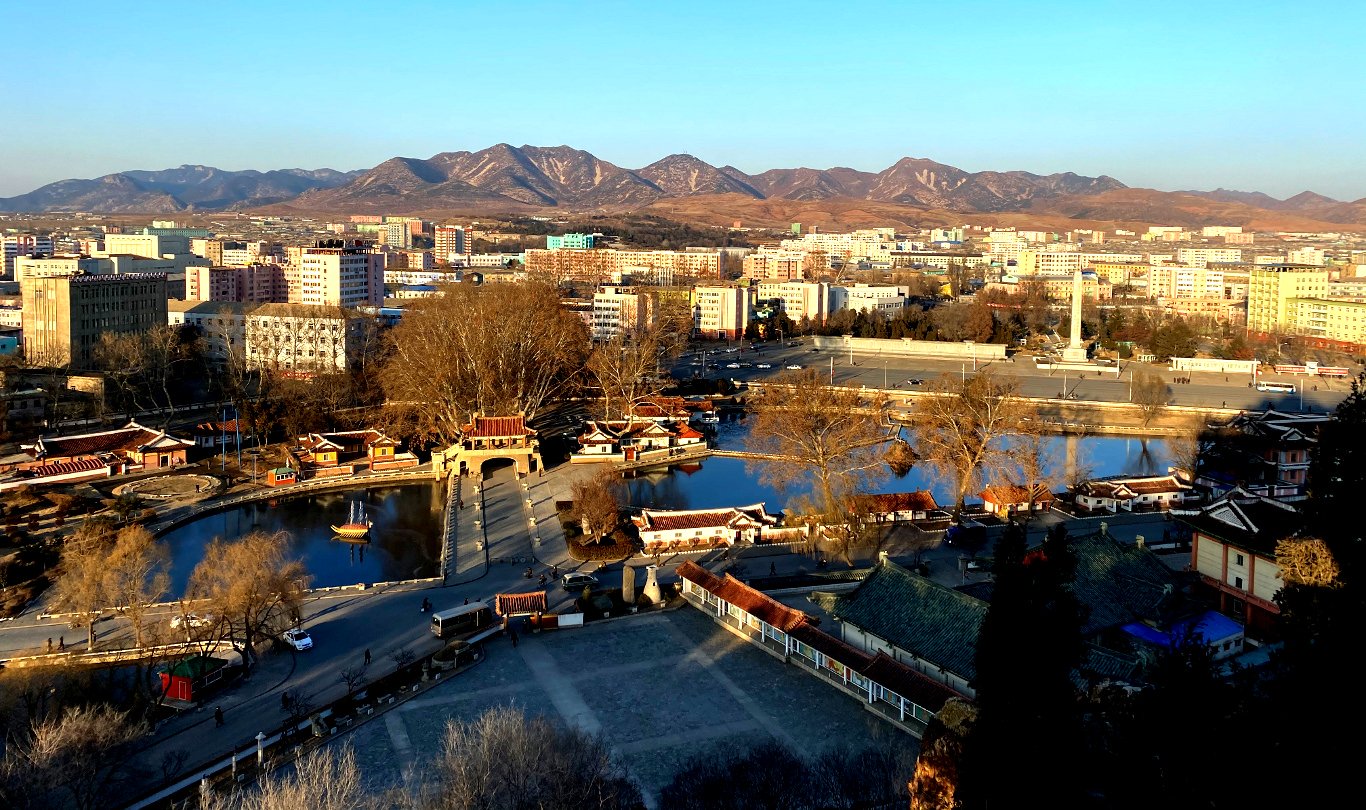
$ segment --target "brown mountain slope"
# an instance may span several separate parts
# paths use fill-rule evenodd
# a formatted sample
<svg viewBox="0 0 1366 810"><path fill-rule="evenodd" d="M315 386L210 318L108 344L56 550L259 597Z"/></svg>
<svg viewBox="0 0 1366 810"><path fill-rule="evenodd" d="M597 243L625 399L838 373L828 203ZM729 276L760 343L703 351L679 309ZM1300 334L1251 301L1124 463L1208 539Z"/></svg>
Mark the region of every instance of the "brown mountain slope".
<svg viewBox="0 0 1366 810"><path fill-rule="evenodd" d="M1164 192L1148 189L1124 188L1093 195L1061 197L1031 202L1028 211L1094 221L1147 223L1195 227L1207 225L1239 225L1255 230L1325 231L1344 230L1363 230L1366 218L1353 222L1334 222L1293 211L1273 211L1237 202L1226 202L1181 192ZM1353 204L1334 204L1339 207Z"/></svg>

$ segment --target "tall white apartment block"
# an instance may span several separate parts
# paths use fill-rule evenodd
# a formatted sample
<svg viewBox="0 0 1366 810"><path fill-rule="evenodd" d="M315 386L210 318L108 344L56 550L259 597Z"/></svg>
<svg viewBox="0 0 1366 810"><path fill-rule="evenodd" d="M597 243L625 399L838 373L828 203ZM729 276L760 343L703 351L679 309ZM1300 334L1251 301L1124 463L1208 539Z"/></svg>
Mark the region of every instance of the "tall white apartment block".
<svg viewBox="0 0 1366 810"><path fill-rule="evenodd" d="M3 242L4 273L5 277L16 280L15 275L15 259L20 256L30 256L34 254L52 255L55 251L55 246L51 235L18 234L4 237Z"/></svg>
<svg viewBox="0 0 1366 810"><path fill-rule="evenodd" d="M794 321L800 321L804 318L815 324L823 323L829 314L830 296L830 285L822 282L781 281L768 281L757 284L757 300L777 302L785 315Z"/></svg>
<svg viewBox="0 0 1366 810"><path fill-rule="evenodd" d="M1148 292L1150 297L1162 299L1223 298L1225 291L1225 279L1223 271L1206 267L1180 266L1165 265L1152 267L1149 271Z"/></svg>
<svg viewBox="0 0 1366 810"><path fill-rule="evenodd" d="M1287 263L1292 264L1318 266L1325 266L1325 253L1323 250L1311 247L1305 247L1294 250L1289 250L1287 256Z"/></svg>
<svg viewBox="0 0 1366 810"><path fill-rule="evenodd" d="M857 284L852 286L830 286L830 306L828 310L832 313L843 309L860 310L871 312L881 312L888 315L895 315L903 309L906 303L906 294L897 286Z"/></svg>
<svg viewBox="0 0 1366 810"><path fill-rule="evenodd" d="M594 293L592 305L592 316L591 331L594 340L611 340L623 334L629 335L648 326L651 319L651 301L649 297L635 292L630 288L614 286L606 286Z"/></svg>
<svg viewBox="0 0 1366 810"><path fill-rule="evenodd" d="M693 289L692 298L695 332L702 337L725 339L738 339L742 337L750 318L750 289L727 286L700 286Z"/></svg>
<svg viewBox="0 0 1366 810"><path fill-rule="evenodd" d="M383 255L373 252L366 246L340 244L334 241L325 241L312 248L304 248L301 252L298 268L297 283L290 283L289 297L290 303L349 307L382 305L384 277Z"/></svg>
<svg viewBox="0 0 1366 810"><path fill-rule="evenodd" d="M441 262L452 262L454 256L463 256L467 251L467 242L464 228L457 226L436 226L434 233L434 250L435 258Z"/></svg>
<svg viewBox="0 0 1366 810"><path fill-rule="evenodd" d="M1243 259L1243 250L1235 248L1183 248L1176 251L1176 259L1179 264L1194 267L1202 267L1212 263L1241 263Z"/></svg>

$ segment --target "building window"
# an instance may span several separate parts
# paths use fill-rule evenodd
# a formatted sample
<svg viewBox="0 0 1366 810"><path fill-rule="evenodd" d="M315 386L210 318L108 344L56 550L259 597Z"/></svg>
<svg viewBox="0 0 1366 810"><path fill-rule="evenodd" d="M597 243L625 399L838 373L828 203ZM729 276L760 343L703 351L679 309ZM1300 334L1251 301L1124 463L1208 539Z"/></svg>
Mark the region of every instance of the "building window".
<svg viewBox="0 0 1366 810"><path fill-rule="evenodd" d="M1235 577L1234 580L1235 587L1241 589L1244 587L1243 582L1243 577Z"/></svg>
<svg viewBox="0 0 1366 810"><path fill-rule="evenodd" d="M1236 564L1240 566L1245 565L1244 556L1241 554L1236 554Z"/></svg>

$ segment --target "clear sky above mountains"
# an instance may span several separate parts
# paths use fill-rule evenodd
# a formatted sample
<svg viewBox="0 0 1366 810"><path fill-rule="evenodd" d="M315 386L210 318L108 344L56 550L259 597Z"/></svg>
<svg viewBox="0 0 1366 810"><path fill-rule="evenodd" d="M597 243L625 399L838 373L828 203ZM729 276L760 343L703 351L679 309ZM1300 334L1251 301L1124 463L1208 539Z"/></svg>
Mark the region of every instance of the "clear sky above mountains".
<svg viewBox="0 0 1366 810"><path fill-rule="evenodd" d="M630 169L677 151L751 172L798 165L879 170L909 154L971 170L1073 171L1166 190L1234 188L1285 197L1308 188L1345 201L1366 197L1366 70L1354 32L1366 28L1366 2L1182 2L734 2L297 2L272 2L150 3L9 3L5 7L6 47L0 51L0 92L9 114L0 119L0 196L19 194L59 179L197 163L226 168L367 168L395 155L418 157L501 142L576 146Z"/></svg>

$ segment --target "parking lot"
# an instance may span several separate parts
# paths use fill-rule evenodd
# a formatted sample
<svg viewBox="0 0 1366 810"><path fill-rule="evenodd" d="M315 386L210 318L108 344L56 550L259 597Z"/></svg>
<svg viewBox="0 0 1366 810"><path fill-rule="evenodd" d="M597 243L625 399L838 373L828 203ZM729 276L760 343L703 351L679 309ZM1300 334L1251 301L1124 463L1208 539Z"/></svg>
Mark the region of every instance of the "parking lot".
<svg viewBox="0 0 1366 810"><path fill-rule="evenodd" d="M518 647L501 638L489 642L487 660L349 734L368 782L376 791L404 781L406 768L420 773L424 759L438 751L447 720L470 720L490 707L512 704L531 714L547 714L591 732L601 732L617 751L647 794L654 796L692 756L726 756L726 752L775 738L803 754L815 755L837 744L864 745L888 738L913 747L916 741L860 707L858 702L730 634L690 606L673 611L609 621L579 629L520 635Z"/></svg>

